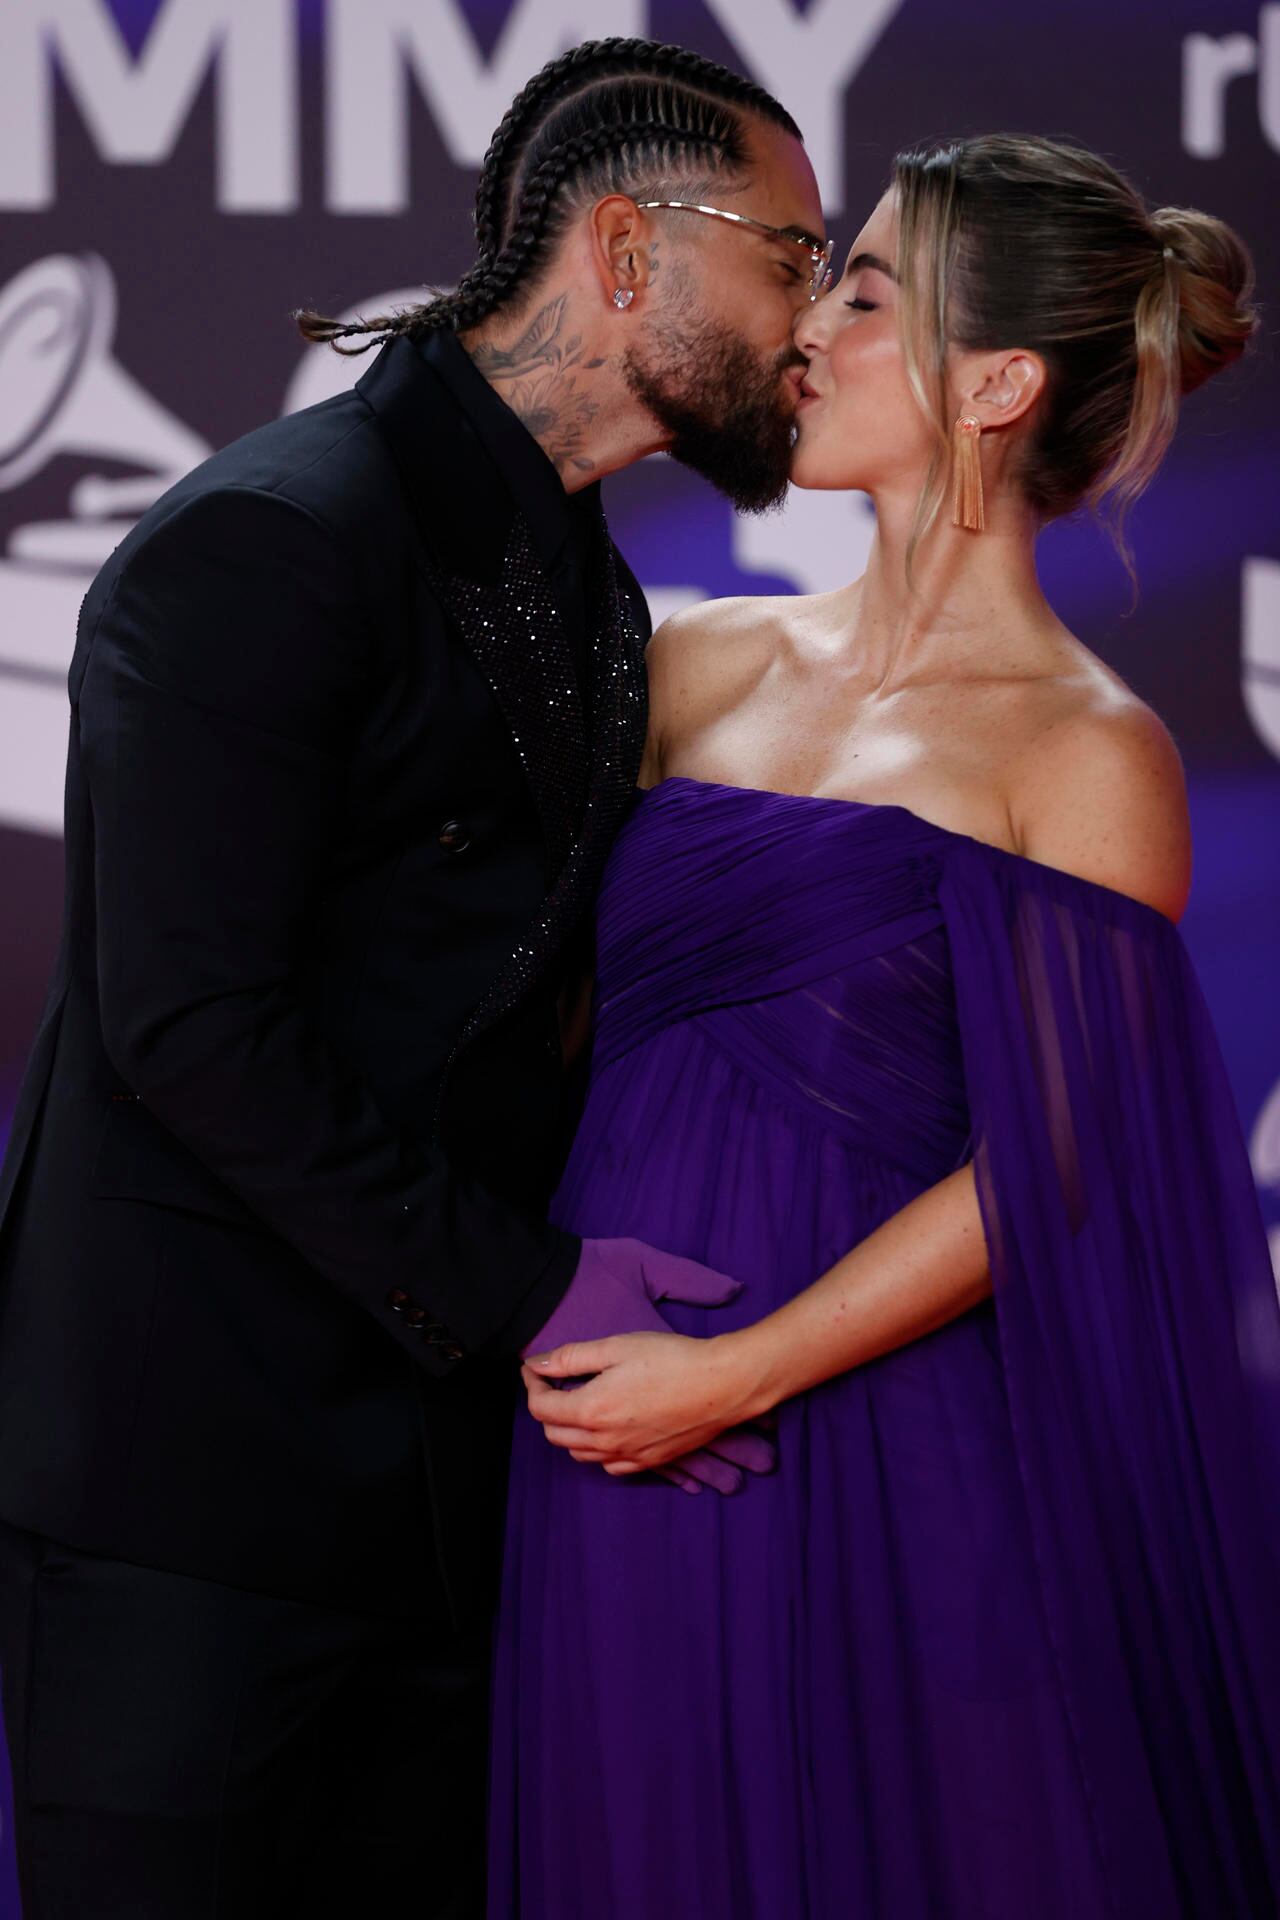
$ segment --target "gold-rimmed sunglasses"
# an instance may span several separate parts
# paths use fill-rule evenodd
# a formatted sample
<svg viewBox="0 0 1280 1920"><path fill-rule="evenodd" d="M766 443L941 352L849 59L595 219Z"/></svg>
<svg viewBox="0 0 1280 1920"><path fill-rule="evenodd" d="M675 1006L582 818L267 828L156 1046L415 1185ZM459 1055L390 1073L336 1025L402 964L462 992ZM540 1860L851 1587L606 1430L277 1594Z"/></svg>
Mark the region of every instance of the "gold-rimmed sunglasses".
<svg viewBox="0 0 1280 1920"><path fill-rule="evenodd" d="M640 208L686 210L754 229L778 240L784 240L803 247L810 257L812 269L808 298L814 302L830 286L832 277L831 266L835 243L833 239L823 241L798 227L778 228L752 217L706 205L673 200L636 203Z"/></svg>

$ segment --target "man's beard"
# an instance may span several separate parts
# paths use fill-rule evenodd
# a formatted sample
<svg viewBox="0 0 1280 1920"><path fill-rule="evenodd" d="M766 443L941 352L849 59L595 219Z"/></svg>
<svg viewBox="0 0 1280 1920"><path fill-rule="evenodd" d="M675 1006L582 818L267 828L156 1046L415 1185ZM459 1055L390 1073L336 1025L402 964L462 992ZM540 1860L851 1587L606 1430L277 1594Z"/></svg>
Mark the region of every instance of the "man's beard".
<svg viewBox="0 0 1280 1920"><path fill-rule="evenodd" d="M663 323L661 360L643 364L632 347L623 357L623 369L630 388L672 438L668 450L673 458L705 477L741 511L761 514L779 505L786 494L795 434L794 403L783 377L787 368L808 363L792 345L769 360L762 359L734 329L705 319L685 324Z"/></svg>

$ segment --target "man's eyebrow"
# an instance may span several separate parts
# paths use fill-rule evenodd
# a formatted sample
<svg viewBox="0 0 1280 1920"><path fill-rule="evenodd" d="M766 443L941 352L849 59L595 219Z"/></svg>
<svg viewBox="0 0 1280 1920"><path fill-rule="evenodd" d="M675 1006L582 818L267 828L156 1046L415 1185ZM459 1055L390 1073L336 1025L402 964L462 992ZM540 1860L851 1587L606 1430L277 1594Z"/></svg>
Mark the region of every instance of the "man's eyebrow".
<svg viewBox="0 0 1280 1920"><path fill-rule="evenodd" d="M846 274L867 268L880 272L895 282L897 277L893 267L886 261L876 254L864 251L852 257L845 268Z"/></svg>
<svg viewBox="0 0 1280 1920"><path fill-rule="evenodd" d="M826 241L798 225L792 225L777 229L779 237L787 237L800 241L814 249L819 251L826 246Z"/></svg>

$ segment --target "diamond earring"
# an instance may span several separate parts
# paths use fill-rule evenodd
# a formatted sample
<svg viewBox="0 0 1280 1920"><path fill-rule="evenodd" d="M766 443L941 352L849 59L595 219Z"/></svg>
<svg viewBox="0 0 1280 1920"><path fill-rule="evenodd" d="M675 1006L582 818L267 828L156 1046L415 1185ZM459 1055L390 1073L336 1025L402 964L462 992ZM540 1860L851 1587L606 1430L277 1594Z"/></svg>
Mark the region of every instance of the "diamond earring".
<svg viewBox="0 0 1280 1920"><path fill-rule="evenodd" d="M615 306L620 310L625 310L632 302L634 298L634 290L618 288L614 290L613 299Z"/></svg>

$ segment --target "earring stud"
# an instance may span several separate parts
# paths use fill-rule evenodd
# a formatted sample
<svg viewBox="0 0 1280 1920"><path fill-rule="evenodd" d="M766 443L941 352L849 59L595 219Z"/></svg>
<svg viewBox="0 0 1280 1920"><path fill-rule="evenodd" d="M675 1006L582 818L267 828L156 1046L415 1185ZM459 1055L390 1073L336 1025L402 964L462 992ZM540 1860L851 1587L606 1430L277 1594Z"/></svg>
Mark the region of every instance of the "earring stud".
<svg viewBox="0 0 1280 1920"><path fill-rule="evenodd" d="M625 310L632 302L634 298L634 290L618 288L614 290L613 299L615 306L620 310Z"/></svg>

